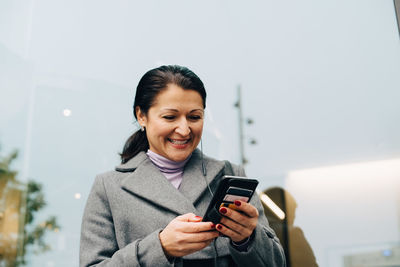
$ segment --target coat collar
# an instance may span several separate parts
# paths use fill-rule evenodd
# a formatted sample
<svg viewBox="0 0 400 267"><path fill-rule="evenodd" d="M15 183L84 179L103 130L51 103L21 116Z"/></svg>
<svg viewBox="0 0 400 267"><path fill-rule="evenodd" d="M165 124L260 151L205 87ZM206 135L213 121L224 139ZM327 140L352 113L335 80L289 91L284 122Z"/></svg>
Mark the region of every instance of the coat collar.
<svg viewBox="0 0 400 267"><path fill-rule="evenodd" d="M122 179L121 184L122 188L155 204L178 214L184 214L190 212L197 213L194 203L198 200L207 188L206 180L211 186L215 177L222 171L224 164L222 161L217 161L204 156L203 161L207 173L204 180L202 169L202 159L200 150L196 149L193 153L184 170L182 182L178 190L171 184L147 156L145 152L141 152L126 163L116 167L116 171L130 173Z"/></svg>
<svg viewBox="0 0 400 267"><path fill-rule="evenodd" d="M184 170L182 183L179 189L193 204L200 198L204 191L208 191L207 182L213 188L214 178L216 178L224 167L224 163L222 161L218 161L205 156L202 157L201 151L196 149L193 153L191 158L186 165ZM206 175L204 176L202 168L202 161L206 170Z"/></svg>

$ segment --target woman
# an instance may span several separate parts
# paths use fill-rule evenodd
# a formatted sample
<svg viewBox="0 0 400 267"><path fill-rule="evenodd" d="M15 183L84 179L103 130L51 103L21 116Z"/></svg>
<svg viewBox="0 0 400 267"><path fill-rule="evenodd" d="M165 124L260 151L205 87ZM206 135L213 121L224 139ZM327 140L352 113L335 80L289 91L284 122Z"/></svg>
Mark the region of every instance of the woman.
<svg viewBox="0 0 400 267"><path fill-rule="evenodd" d="M224 216L219 224L214 225L210 222L202 222L202 217L211 198L210 191L215 189L224 171L224 162L205 157L202 152L196 149L201 139L203 127L206 94L203 83L194 73L185 67L175 66L162 66L146 73L138 83L134 105L134 115L141 128L128 139L121 154L122 164L113 171L99 175L96 179L86 204L82 225L80 255L80 266L255 266L285 266L282 247L263 214L262 207L256 195L250 203L235 201L236 210L221 207L220 211ZM233 165L233 175L244 176L243 169Z"/></svg>

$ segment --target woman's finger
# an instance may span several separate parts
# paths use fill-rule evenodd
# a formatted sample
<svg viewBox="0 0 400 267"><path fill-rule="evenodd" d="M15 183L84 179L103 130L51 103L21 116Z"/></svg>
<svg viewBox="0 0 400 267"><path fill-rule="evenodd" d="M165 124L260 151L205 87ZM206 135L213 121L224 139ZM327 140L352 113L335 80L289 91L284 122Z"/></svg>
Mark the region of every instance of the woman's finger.
<svg viewBox="0 0 400 267"><path fill-rule="evenodd" d="M210 242L214 239L219 236L219 235L218 231L214 231L216 230L212 231L197 233L185 233L185 238L186 242L191 243L206 242L210 241Z"/></svg>
<svg viewBox="0 0 400 267"><path fill-rule="evenodd" d="M202 217L198 216L197 216L193 213L188 213L181 215L175 218L175 220L181 221L184 222L198 222L202 220Z"/></svg>
<svg viewBox="0 0 400 267"><path fill-rule="evenodd" d="M245 227L246 227L251 224L251 222L253 219L244 214L229 208L223 207L221 207L219 211L221 214L230 219Z"/></svg>
<svg viewBox="0 0 400 267"><path fill-rule="evenodd" d="M234 202L235 208L235 209L247 215L248 217L253 218L258 218L259 214L257 209L251 204L243 201L237 200Z"/></svg>
<svg viewBox="0 0 400 267"><path fill-rule="evenodd" d="M236 242L243 240L251 235L256 227L258 220L258 211L250 204L246 206L242 205L245 202L236 202L235 205L239 208L236 210L229 208L221 207L219 211L224 216L221 220L220 224L217 226L217 230L221 232L221 228L227 232L223 234L229 237ZM252 217L248 216L246 212L250 213ZM253 207L257 211L255 212L253 211Z"/></svg>
<svg viewBox="0 0 400 267"><path fill-rule="evenodd" d="M250 236L253 231L253 229L246 227L236 222L231 220L228 218L222 218L220 222L220 224L221 224L228 228L237 233L241 236L245 237Z"/></svg>
<svg viewBox="0 0 400 267"><path fill-rule="evenodd" d="M235 242L239 242L243 240L248 237L245 237L229 228L221 224L217 224L216 227L217 230L222 234L226 236L230 237L231 240Z"/></svg>
<svg viewBox="0 0 400 267"><path fill-rule="evenodd" d="M177 226L178 230L184 233L196 233L214 230L215 226L212 222L177 222Z"/></svg>

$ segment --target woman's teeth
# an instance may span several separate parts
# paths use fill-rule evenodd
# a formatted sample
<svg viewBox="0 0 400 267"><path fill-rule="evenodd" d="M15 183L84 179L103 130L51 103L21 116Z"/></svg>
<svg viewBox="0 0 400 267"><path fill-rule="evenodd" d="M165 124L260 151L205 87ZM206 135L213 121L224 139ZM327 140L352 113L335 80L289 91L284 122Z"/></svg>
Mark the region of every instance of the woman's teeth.
<svg viewBox="0 0 400 267"><path fill-rule="evenodd" d="M189 141L189 139L185 140L180 140L168 139L169 141L173 143L178 145L182 145L188 143Z"/></svg>

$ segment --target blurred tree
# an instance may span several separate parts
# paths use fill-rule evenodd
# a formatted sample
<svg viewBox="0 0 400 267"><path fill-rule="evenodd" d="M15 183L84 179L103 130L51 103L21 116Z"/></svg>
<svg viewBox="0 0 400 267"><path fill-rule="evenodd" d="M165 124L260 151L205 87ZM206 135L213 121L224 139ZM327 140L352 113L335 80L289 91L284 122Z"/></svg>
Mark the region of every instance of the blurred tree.
<svg viewBox="0 0 400 267"><path fill-rule="evenodd" d="M29 249L36 254L50 250L51 248L44 240L46 232L53 231L58 232L60 228L55 217L51 216L44 221L35 225L35 215L46 206L46 203L41 184L30 179L27 183L18 182L17 176L18 172L11 169L11 165L18 155L18 151L14 151L4 157L0 155L0 266L10 267L27 265L26 255Z"/></svg>

